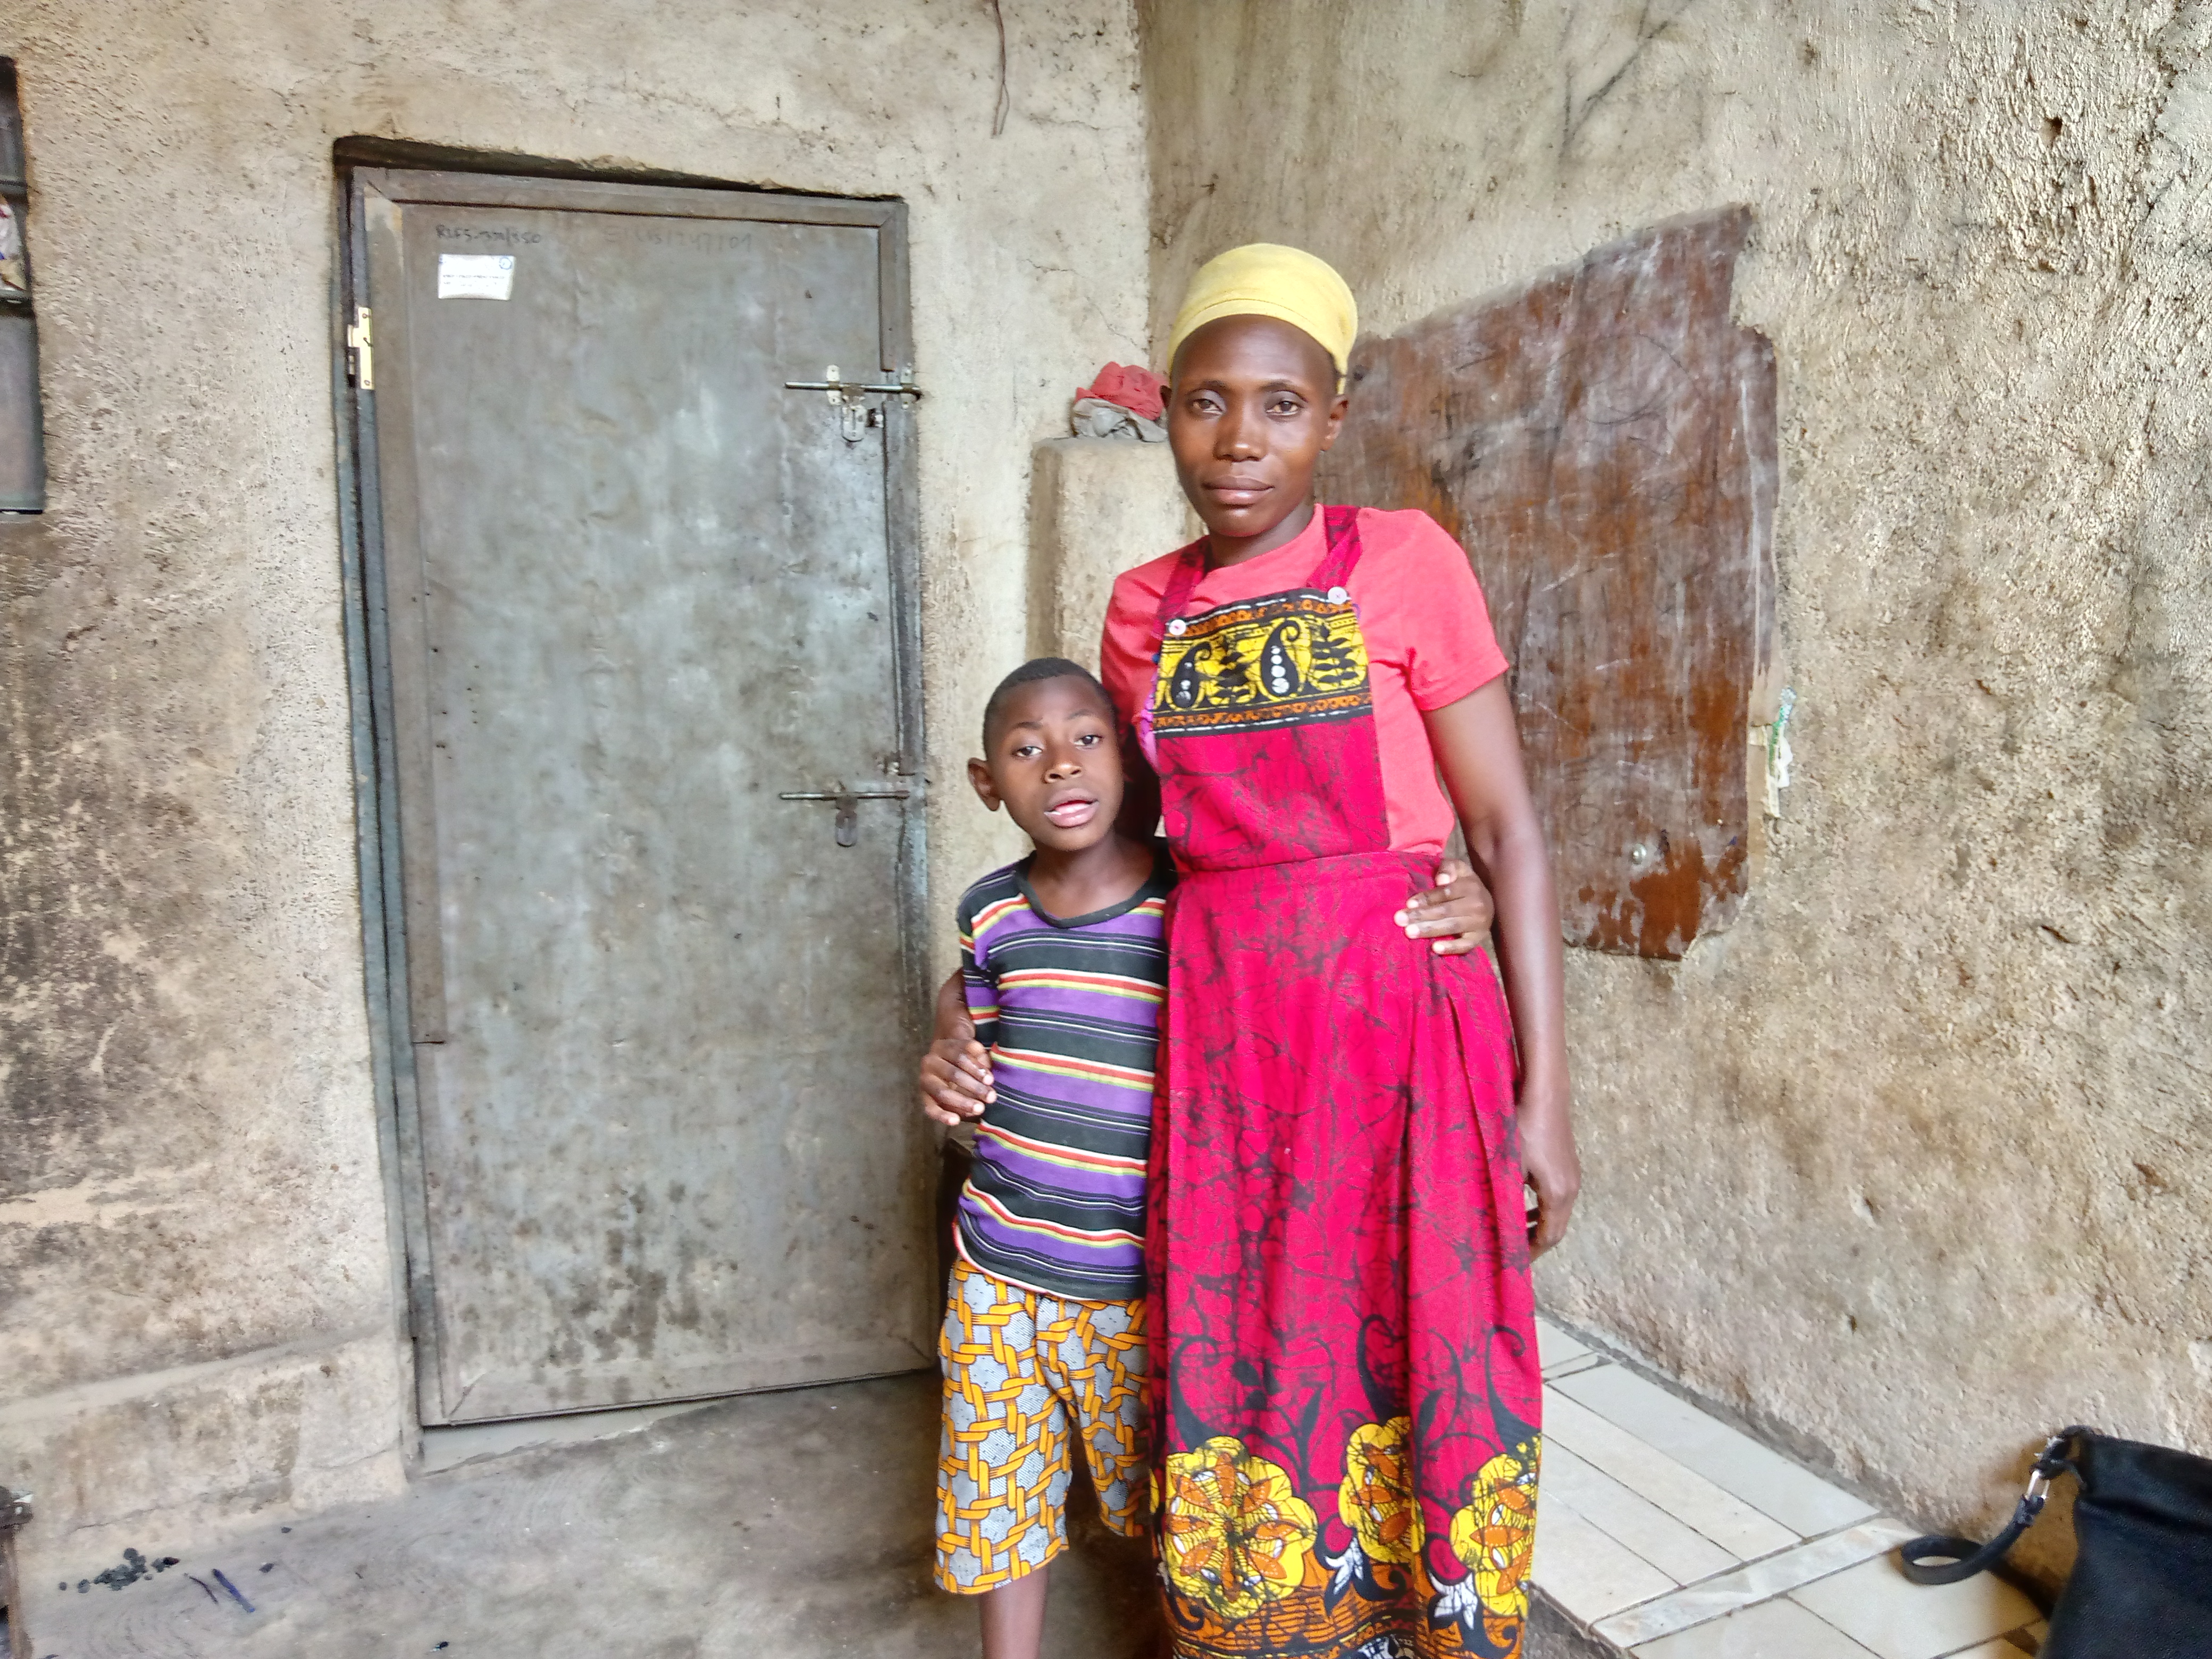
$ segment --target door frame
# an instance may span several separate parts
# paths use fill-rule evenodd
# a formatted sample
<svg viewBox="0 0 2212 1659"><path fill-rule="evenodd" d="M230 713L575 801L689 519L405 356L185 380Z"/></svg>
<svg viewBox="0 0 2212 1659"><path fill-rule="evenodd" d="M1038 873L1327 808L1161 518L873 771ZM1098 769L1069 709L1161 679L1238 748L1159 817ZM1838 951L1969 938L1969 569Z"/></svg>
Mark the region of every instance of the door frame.
<svg viewBox="0 0 2212 1659"><path fill-rule="evenodd" d="M894 377L914 370L907 205L902 199L820 197L726 186L614 179L582 173L456 170L447 152L433 167L338 162L339 209L331 331L343 618L351 720L366 1002L394 1282L404 1285L401 1352L412 1362L417 1424L434 1426L453 1419L444 1392L424 1193L427 1186L414 1056L420 1011L410 987L405 851L400 809L400 743L396 716L374 388L361 386L356 319L368 292L368 198L373 193L404 204L514 208L866 228L877 232L881 370ZM896 877L906 1024L918 1049L930 1000L926 954L927 792L921 666L918 453L913 403L894 396L883 400L886 557L891 600L894 700L903 783L912 791ZM367 355L374 361L374 313Z"/></svg>

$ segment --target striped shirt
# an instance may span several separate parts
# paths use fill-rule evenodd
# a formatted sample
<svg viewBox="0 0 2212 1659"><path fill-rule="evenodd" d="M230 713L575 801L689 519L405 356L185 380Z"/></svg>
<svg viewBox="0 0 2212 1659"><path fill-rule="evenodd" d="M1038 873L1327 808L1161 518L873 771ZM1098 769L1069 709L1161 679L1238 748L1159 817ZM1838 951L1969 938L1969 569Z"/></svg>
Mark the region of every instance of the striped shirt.
<svg viewBox="0 0 2212 1659"><path fill-rule="evenodd" d="M996 1094L978 1127L974 1169L959 1200L956 1233L962 1255L992 1277L1048 1295L1088 1301L1138 1300L1146 1293L1142 1239L1158 1018L1165 991L1164 906L1175 874L1162 848L1153 875L1126 902L1070 920L1050 916L1036 901L1026 878L1026 860L992 872L967 889L957 909L967 1000L978 1039L989 1049Z"/></svg>

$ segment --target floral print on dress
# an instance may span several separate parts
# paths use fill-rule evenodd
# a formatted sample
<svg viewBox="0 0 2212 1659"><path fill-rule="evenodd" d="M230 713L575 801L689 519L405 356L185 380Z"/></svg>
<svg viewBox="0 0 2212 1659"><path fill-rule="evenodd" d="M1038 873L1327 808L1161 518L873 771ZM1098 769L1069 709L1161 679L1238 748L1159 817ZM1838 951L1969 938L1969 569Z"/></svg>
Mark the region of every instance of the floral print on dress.
<svg viewBox="0 0 2212 1659"><path fill-rule="evenodd" d="M1353 1530L1364 1553L1372 1559L1401 1565L1410 1563L1420 1552L1425 1534L1419 1502L1413 1487L1410 1419L1401 1415L1383 1423L1368 1423L1355 1430L1346 1449L1346 1474L1339 1490L1339 1516Z"/></svg>
<svg viewBox="0 0 2212 1659"><path fill-rule="evenodd" d="M1468 1504L1453 1515L1449 1536L1452 1553L1469 1571L1469 1577L1439 1597L1437 1615L1439 1622L1458 1622L1470 1650L1503 1654L1516 1652L1526 1616L1528 1577L1533 1560L1540 1438L1533 1438L1490 1459L1474 1478Z"/></svg>
<svg viewBox="0 0 2212 1659"><path fill-rule="evenodd" d="M1233 1437L1218 1437L1165 1460L1159 1546L1164 1571L1172 1585L1225 1620L1239 1620L1300 1587L1316 1532L1315 1510L1297 1495L1285 1470L1252 1454Z"/></svg>

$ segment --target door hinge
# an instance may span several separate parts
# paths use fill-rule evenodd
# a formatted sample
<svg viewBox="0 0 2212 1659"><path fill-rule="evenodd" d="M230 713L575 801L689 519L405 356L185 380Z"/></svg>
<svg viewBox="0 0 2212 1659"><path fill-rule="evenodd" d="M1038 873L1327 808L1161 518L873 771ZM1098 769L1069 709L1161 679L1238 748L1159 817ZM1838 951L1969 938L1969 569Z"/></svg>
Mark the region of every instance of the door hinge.
<svg viewBox="0 0 2212 1659"><path fill-rule="evenodd" d="M349 374L355 385L362 391L374 391L372 319L370 308L358 306L355 313L355 321L346 329L346 345L349 355Z"/></svg>
<svg viewBox="0 0 2212 1659"><path fill-rule="evenodd" d="M21 1529L33 1520L32 1501L33 1494L27 1492L14 1492L0 1486L0 1534Z"/></svg>

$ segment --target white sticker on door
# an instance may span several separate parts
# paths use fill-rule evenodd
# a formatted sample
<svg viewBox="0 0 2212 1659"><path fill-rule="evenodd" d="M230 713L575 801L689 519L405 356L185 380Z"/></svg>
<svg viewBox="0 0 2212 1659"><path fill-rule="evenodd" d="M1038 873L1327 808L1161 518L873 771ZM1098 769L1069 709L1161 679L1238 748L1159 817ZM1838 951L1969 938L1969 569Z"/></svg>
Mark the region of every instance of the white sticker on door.
<svg viewBox="0 0 2212 1659"><path fill-rule="evenodd" d="M438 298L470 298L506 301L511 297L514 262L514 255L477 255L443 253L438 257Z"/></svg>

